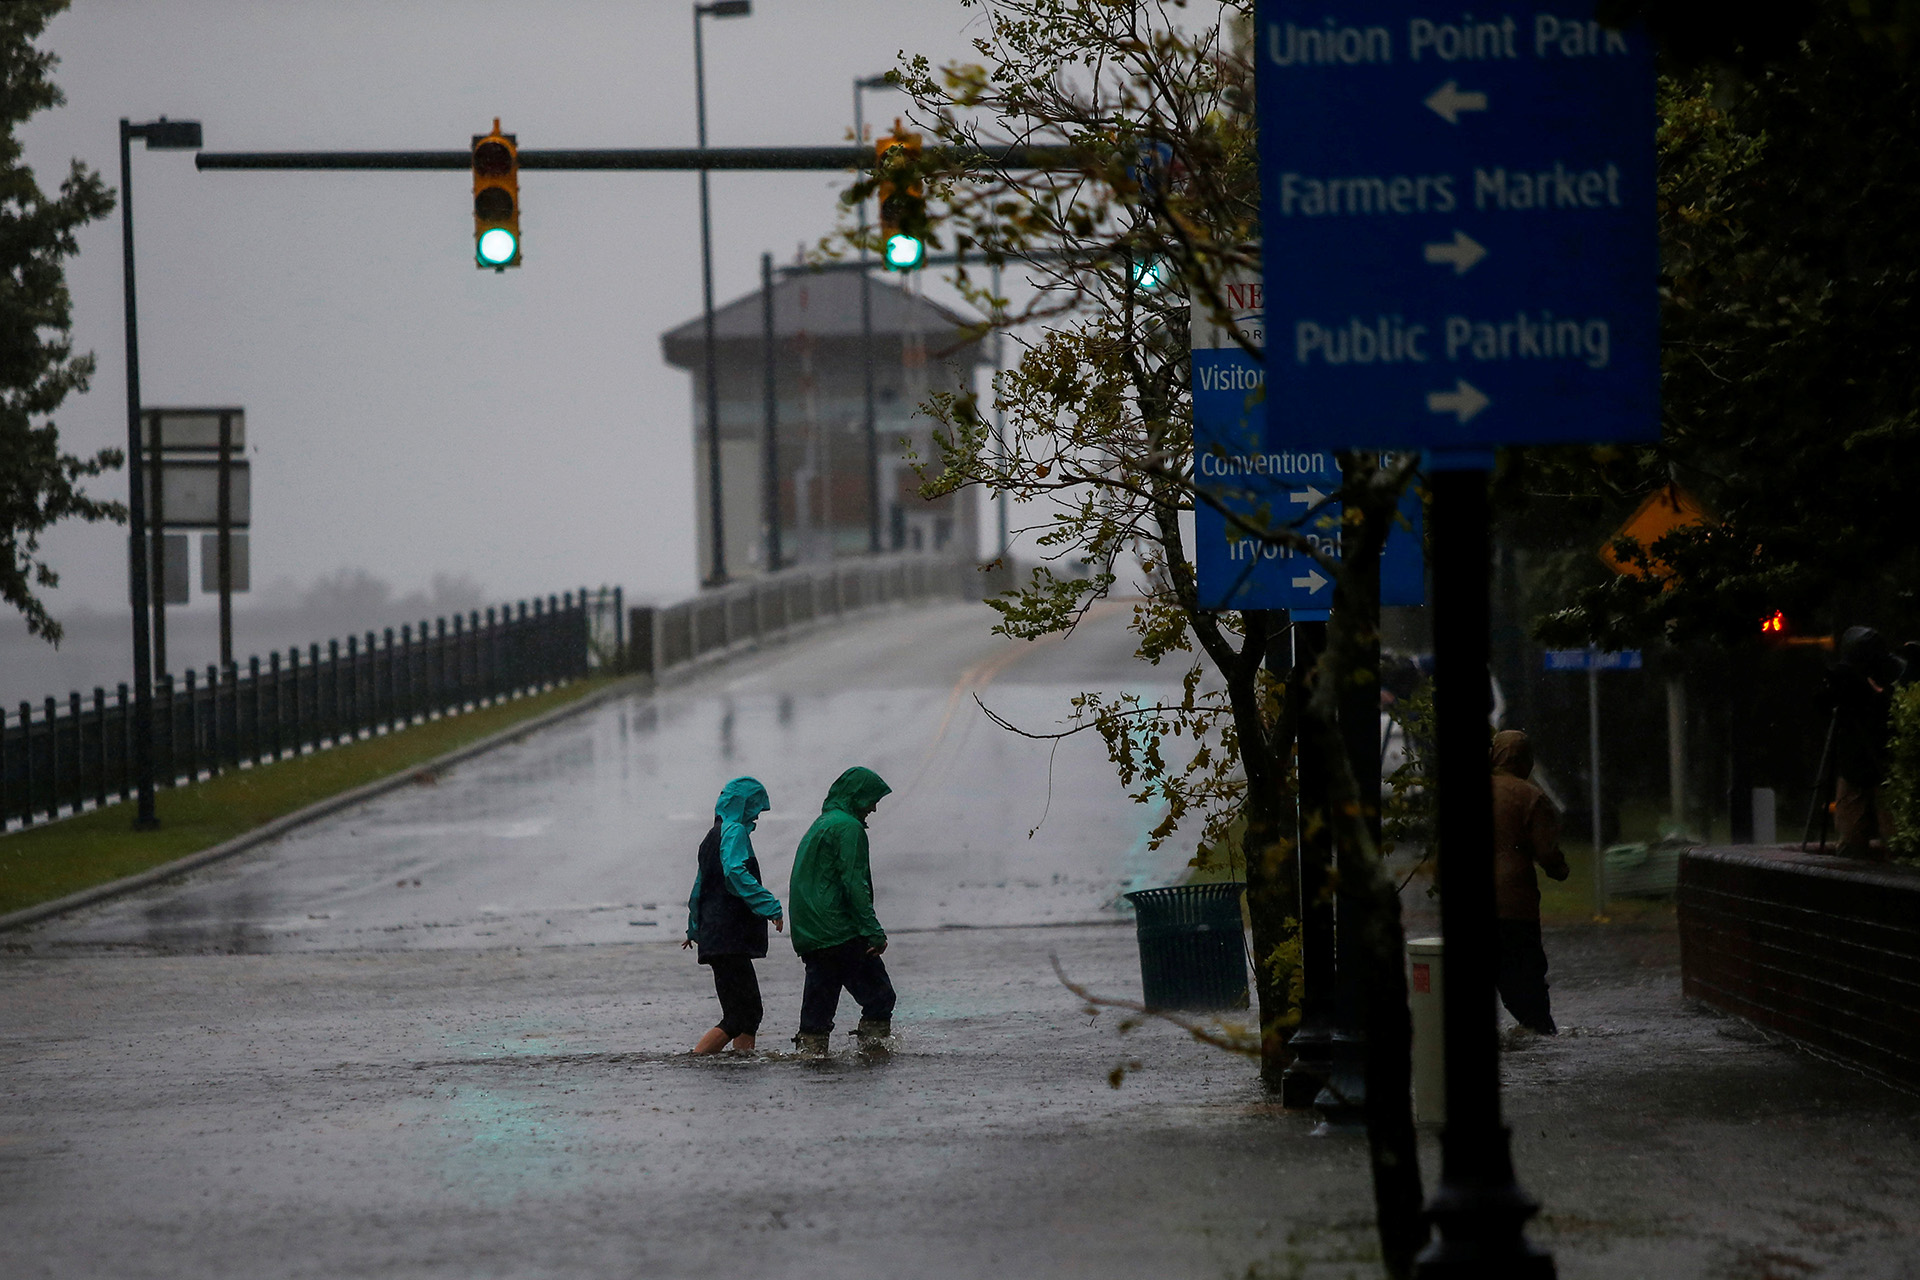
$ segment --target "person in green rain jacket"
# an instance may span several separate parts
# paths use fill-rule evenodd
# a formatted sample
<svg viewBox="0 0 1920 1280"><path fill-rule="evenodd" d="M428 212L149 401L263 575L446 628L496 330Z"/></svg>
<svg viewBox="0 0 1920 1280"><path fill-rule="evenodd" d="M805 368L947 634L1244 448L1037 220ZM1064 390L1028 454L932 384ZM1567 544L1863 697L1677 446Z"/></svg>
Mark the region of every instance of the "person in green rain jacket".
<svg viewBox="0 0 1920 1280"><path fill-rule="evenodd" d="M700 847L683 949L698 947L698 963L710 966L722 1012L719 1023L703 1035L692 1051L697 1054L714 1054L731 1042L736 1051L752 1051L764 1010L752 960L765 957L768 948L767 921L781 929L784 916L779 901L764 887L749 836L759 815L771 806L764 786L749 776L727 782L716 801L714 822Z"/></svg>
<svg viewBox="0 0 1920 1280"><path fill-rule="evenodd" d="M891 789L874 771L858 766L846 770L832 785L819 815L799 844L791 876L789 898L793 927L791 936L806 972L797 1046L804 1052L825 1052L843 988L861 1005L862 1017L854 1032L863 1044L874 1045L888 1036L896 996L882 958L887 938L875 915L866 818Z"/></svg>

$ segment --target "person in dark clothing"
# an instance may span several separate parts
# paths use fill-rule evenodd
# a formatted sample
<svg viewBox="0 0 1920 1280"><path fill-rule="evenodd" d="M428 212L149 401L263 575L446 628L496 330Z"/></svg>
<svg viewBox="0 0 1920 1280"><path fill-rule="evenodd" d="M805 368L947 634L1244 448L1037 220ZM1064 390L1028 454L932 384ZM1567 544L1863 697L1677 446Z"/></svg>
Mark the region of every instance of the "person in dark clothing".
<svg viewBox="0 0 1920 1280"><path fill-rule="evenodd" d="M1546 979L1548 965L1544 950L1539 914L1540 896L1535 868L1536 864L1556 881L1566 880L1570 870L1558 845L1559 818L1543 791L1529 780L1535 762L1530 742L1523 732L1508 730L1495 734L1491 750L1495 850L1493 859L1498 937L1497 989L1503 1004L1522 1025L1540 1034L1556 1035Z"/></svg>
<svg viewBox="0 0 1920 1280"><path fill-rule="evenodd" d="M805 982L797 1046L805 1053L825 1053L843 988L859 1002L863 1014L854 1034L865 1045L876 1048L889 1034L896 996L882 958L888 942L875 916L866 819L891 788L871 769L855 767L846 770L831 787L821 812L799 844L791 877L789 898L793 913L792 941L805 967Z"/></svg>
<svg viewBox="0 0 1920 1280"><path fill-rule="evenodd" d="M698 963L710 966L722 1012L720 1022L702 1036L692 1051L697 1054L717 1053L730 1042L736 1051L752 1051L764 1011L752 960L765 957L768 949L767 920L778 930L783 927L783 912L777 899L764 887L749 836L759 815L771 806L767 791L755 778L741 777L727 783L716 802L715 819L699 849L697 872L689 902L689 921L683 949L698 947Z"/></svg>
<svg viewBox="0 0 1920 1280"><path fill-rule="evenodd" d="M1889 727L1893 689L1909 677L1909 662L1895 653L1882 635L1872 628L1857 626L1845 630L1837 648L1838 661L1827 673L1834 706L1834 817L1842 856L1885 860L1885 838L1891 834L1881 802L1880 787L1888 767Z"/></svg>

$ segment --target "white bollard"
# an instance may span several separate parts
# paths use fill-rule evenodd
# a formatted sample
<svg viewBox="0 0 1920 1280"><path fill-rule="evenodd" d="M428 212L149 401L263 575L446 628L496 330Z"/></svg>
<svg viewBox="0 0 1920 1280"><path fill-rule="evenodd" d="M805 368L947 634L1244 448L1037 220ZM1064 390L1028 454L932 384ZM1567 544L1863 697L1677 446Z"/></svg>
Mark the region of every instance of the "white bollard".
<svg viewBox="0 0 1920 1280"><path fill-rule="evenodd" d="M1770 845L1778 843L1776 794L1773 788L1755 787L1752 792L1752 840L1755 845Z"/></svg>
<svg viewBox="0 0 1920 1280"><path fill-rule="evenodd" d="M1423 1124L1445 1123L1444 995L1442 939L1437 936L1408 940L1407 949L1409 964L1409 994L1412 1023L1412 1070L1415 1120Z"/></svg>

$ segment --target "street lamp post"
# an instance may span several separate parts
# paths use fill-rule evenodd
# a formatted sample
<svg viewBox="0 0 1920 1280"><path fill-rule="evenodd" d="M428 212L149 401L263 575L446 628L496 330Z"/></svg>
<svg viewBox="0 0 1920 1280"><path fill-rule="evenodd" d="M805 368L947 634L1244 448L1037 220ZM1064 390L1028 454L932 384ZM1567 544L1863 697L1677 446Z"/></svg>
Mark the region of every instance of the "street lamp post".
<svg viewBox="0 0 1920 1280"><path fill-rule="evenodd" d="M869 513L869 552L876 555L881 552L881 524L878 441L877 436L871 294L865 238L867 228L866 203L863 199L858 209L861 323L864 394L863 424L867 457L867 482ZM853 80L853 98L856 144L865 146L863 95L865 91L892 87L885 74Z"/></svg>
<svg viewBox="0 0 1920 1280"><path fill-rule="evenodd" d="M202 125L193 121L169 121L165 118L137 125L124 118L119 121L125 341L126 351L130 558L135 689L131 763L136 791L135 830L149 830L159 826L156 810L151 687L153 677L150 624L151 599L149 569L155 559L150 550L146 515L147 483L141 424L133 222L131 192L131 139L142 138L149 149L198 149L202 144ZM162 531L156 530L151 540L158 546Z"/></svg>
<svg viewBox="0 0 1920 1280"><path fill-rule="evenodd" d="M710 216L709 175L704 165L699 172L702 261L704 344L704 363L712 557L708 585L722 585L728 580L725 558L720 436ZM707 149L702 17L742 17L751 14L751 0L714 0L693 5L695 48L697 117L697 145L703 151Z"/></svg>

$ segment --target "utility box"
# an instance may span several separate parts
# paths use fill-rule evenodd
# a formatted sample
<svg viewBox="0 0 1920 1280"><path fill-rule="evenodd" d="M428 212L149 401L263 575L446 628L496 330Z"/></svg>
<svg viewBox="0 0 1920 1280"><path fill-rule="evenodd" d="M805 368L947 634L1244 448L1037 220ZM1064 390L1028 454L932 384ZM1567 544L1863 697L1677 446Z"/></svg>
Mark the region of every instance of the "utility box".
<svg viewBox="0 0 1920 1280"><path fill-rule="evenodd" d="M1412 1070L1415 1120L1423 1124L1445 1123L1444 970L1441 937L1427 937L1407 941L1409 968L1409 994L1412 1023Z"/></svg>

